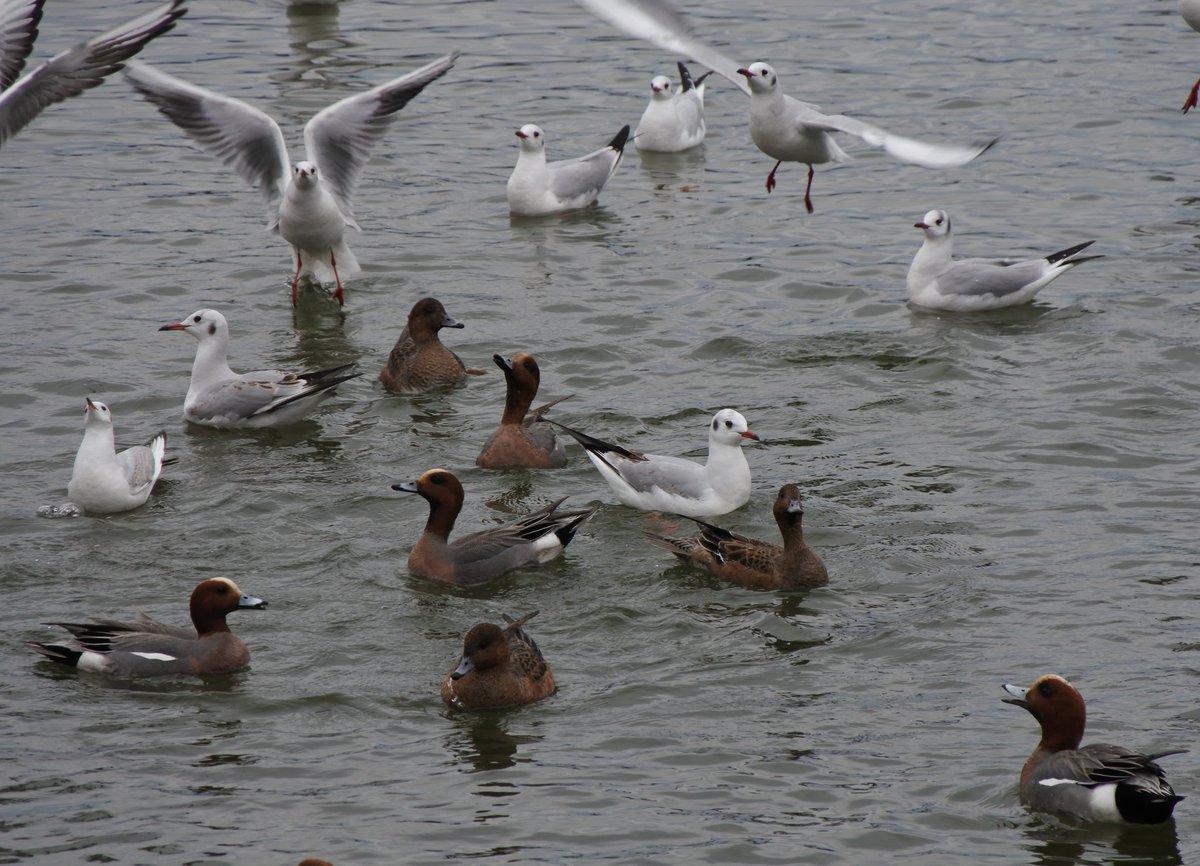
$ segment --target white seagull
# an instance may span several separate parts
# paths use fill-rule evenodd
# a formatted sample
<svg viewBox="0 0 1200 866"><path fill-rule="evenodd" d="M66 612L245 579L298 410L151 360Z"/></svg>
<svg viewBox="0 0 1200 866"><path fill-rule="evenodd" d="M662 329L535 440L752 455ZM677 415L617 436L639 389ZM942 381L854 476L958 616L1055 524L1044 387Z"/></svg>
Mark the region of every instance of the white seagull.
<svg viewBox="0 0 1200 866"><path fill-rule="evenodd" d="M121 69L124 62L139 52L149 41L173 28L176 20L187 12L183 0L174 0L102 34L59 53L28 74L18 79L37 37L45 0L0 0L0 145L18 133L46 108L101 84L107 76Z"/></svg>
<svg viewBox="0 0 1200 866"><path fill-rule="evenodd" d="M1184 20L1193 30L1200 31L1200 0L1178 0L1178 9ZM1182 109L1185 114L1192 108L1196 108L1200 99L1200 78L1191 89Z"/></svg>
<svg viewBox="0 0 1200 866"><path fill-rule="evenodd" d="M831 136L830 132L844 132L858 137L870 145L883 148L889 155L902 161L930 168L944 168L960 166L970 162L992 146L996 141L974 146L936 145L889 133L877 127L843 115L825 115L814 105L797 100L783 93L774 70L767 63L757 62L737 71L748 80L751 93L749 125L752 140L760 150L777 161L765 181L768 194L774 188L776 171L785 160L808 164L808 177L804 200L807 212L814 212L810 194L815 164L846 161L848 157Z"/></svg>
<svg viewBox="0 0 1200 866"><path fill-rule="evenodd" d="M606 442L551 421L578 441L619 500L625 504L639 509L667 511L690 517L700 517L724 514L745 504L749 498L751 486L751 472L741 447L747 440L759 440L740 413L728 408L715 413L709 426L707 463L702 464L682 458L642 453Z"/></svg>
<svg viewBox="0 0 1200 866"><path fill-rule="evenodd" d="M277 370L264 370L238 374L227 365L229 330L225 317L218 311L202 308L180 322L161 326L159 331L185 331L199 341L184 406L184 418L192 423L219 428L259 428L280 426L302 420L325 397L330 395L334 386L360 374L346 372L353 364L313 372L295 373Z"/></svg>
<svg viewBox="0 0 1200 866"><path fill-rule="evenodd" d="M676 54L696 59L752 96L749 121L752 140L764 152L778 161L765 182L769 193L775 186L775 173L783 161L807 162L809 169L805 198L806 210L813 212L810 194L814 165L849 158L828 135L832 132L844 132L856 136L900 160L932 168L956 167L971 161L996 142L973 146L936 145L898 136L858 120L840 115L824 115L817 106L788 97L779 89L776 75L765 62L741 67L725 55L694 38L684 17L667 0L576 0L585 8L628 34Z"/></svg>
<svg viewBox="0 0 1200 866"><path fill-rule="evenodd" d="M1104 256L1076 256L1095 241L1088 241L1041 258L1024 260L1008 259L952 259L953 246L950 217L944 210L931 210L914 226L924 231L924 242L912 261L907 276L907 299L914 305L949 311L979 311L1019 305L1031 301L1040 289L1078 264Z"/></svg>
<svg viewBox="0 0 1200 866"><path fill-rule="evenodd" d="M73 472L68 487L69 500L91 514L108 514L134 509L146 502L162 470L167 434L161 431L145 444L116 452L111 414L107 404L86 399L84 436L75 458Z"/></svg>
<svg viewBox="0 0 1200 866"><path fill-rule="evenodd" d="M655 152L680 152L697 146L705 140L704 102L705 80L711 73L710 71L694 82L684 62L677 62L680 78L680 89L674 92L671 80L666 76L658 75L651 82L652 95L635 131L633 140L639 150Z"/></svg>
<svg viewBox="0 0 1200 866"><path fill-rule="evenodd" d="M184 132L260 189L268 204L268 227L291 245L295 268L291 300L297 304L299 276L312 272L320 282L335 281L334 299L344 304L341 277L358 273L358 263L344 241L345 227L359 228L352 209L353 193L373 146L380 140L397 113L428 84L445 74L453 65L458 54L450 54L373 89L347 97L317 113L304 127L305 160L291 164L281 127L265 113L245 103L190 84L142 63L129 64L125 74L131 84Z"/></svg>
<svg viewBox="0 0 1200 866"><path fill-rule="evenodd" d="M517 163L507 183L507 196L511 213L518 216L537 216L563 212L583 207L595 201L608 180L616 170L631 129L625 125L607 146L583 157L547 163L545 152L545 135L542 129L532 124L526 124L516 131L520 147Z"/></svg>

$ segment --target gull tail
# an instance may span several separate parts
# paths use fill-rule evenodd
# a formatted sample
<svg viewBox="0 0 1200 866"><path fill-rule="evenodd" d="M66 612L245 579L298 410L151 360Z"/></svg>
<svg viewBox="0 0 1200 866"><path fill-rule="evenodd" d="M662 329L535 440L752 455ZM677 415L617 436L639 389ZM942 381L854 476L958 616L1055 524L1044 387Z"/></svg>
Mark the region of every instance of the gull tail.
<svg viewBox="0 0 1200 866"><path fill-rule="evenodd" d="M607 453L613 453L630 460L637 461L642 461L646 459L642 454L596 438L555 421L548 419L542 419L561 429L575 439L585 450L600 455Z"/></svg>

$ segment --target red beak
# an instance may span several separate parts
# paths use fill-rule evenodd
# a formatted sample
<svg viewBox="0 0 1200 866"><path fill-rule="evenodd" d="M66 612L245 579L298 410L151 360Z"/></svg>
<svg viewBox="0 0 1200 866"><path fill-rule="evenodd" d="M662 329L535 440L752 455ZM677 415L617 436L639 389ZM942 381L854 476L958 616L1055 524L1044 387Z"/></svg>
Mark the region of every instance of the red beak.
<svg viewBox="0 0 1200 866"><path fill-rule="evenodd" d="M181 323L172 323L160 327L158 331L186 330L186 326Z"/></svg>
<svg viewBox="0 0 1200 866"><path fill-rule="evenodd" d="M737 73L749 78L753 77L753 74L746 68L740 68L736 70Z"/></svg>
<svg viewBox="0 0 1200 866"><path fill-rule="evenodd" d="M748 430L738 434L742 437L756 441L761 441L758 435L752 431Z"/></svg>
<svg viewBox="0 0 1200 866"><path fill-rule="evenodd" d="M913 226L922 229L927 229L930 227L926 223L922 222L917 222Z"/></svg>
<svg viewBox="0 0 1200 866"><path fill-rule="evenodd" d="M527 138L526 134L524 134L521 130L517 130L515 134L519 138L523 140Z"/></svg>

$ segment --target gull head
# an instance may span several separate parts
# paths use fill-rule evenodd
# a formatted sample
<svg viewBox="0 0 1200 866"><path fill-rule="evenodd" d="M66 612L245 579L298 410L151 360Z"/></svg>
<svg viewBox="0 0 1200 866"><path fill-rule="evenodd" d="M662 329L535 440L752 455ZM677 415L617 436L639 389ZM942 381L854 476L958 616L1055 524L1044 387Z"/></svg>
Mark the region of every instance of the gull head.
<svg viewBox="0 0 1200 866"><path fill-rule="evenodd" d="M214 338L228 340L228 326L225 317L217 311L209 309L203 309L195 312L180 322L168 324L160 327L159 331L185 331L201 342Z"/></svg>
<svg viewBox="0 0 1200 866"><path fill-rule="evenodd" d="M772 92L777 86L778 82L776 74L772 67L763 62L756 62L747 67L738 68L737 72L747 78L752 94L764 94Z"/></svg>
<svg viewBox="0 0 1200 866"><path fill-rule="evenodd" d="M710 445L717 444L740 446L747 440L759 441L759 437L749 429L748 424L744 416L735 410L727 408L721 410L714 415L711 422L709 435Z"/></svg>
<svg viewBox="0 0 1200 866"><path fill-rule="evenodd" d="M932 241L949 236L951 232L951 223L949 215L943 210L930 210L924 216L921 221L914 224L914 226L923 230L927 240Z"/></svg>
<svg viewBox="0 0 1200 866"><path fill-rule="evenodd" d="M522 151L533 152L544 150L545 144L545 134L541 128L533 124L526 124L516 131L516 135L520 141L520 146Z"/></svg>
<svg viewBox="0 0 1200 866"><path fill-rule="evenodd" d="M318 182L317 169L316 165L307 161L300 161L293 166L292 171L293 183L298 187L302 189L310 189L316 186Z"/></svg>
<svg viewBox="0 0 1200 866"><path fill-rule="evenodd" d="M85 414L85 425L92 426L93 424L106 425L112 425L111 413L107 405L101 402L89 400L91 398L85 398L86 403Z"/></svg>
<svg viewBox="0 0 1200 866"><path fill-rule="evenodd" d="M651 82L652 99L665 100L670 98L672 94L672 82L668 77L660 75L653 78Z"/></svg>

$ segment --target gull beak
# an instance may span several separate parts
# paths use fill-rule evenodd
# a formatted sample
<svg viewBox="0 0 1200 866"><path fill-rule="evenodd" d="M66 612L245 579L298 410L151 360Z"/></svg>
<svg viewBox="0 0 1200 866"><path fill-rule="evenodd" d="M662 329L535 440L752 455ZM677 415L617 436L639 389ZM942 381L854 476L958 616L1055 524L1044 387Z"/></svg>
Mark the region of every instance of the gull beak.
<svg viewBox="0 0 1200 866"><path fill-rule="evenodd" d="M739 74L744 76L748 78L752 78L753 74L746 68L739 68L735 71Z"/></svg>
<svg viewBox="0 0 1200 866"><path fill-rule="evenodd" d="M186 330L186 326L182 323L173 323L161 326L158 330L161 331L171 331L176 330L181 331Z"/></svg>
<svg viewBox="0 0 1200 866"><path fill-rule="evenodd" d="M749 439L756 441L761 441L759 436L752 431L748 430L740 433L739 435L744 438Z"/></svg>
<svg viewBox="0 0 1200 866"><path fill-rule="evenodd" d="M928 224L922 222L914 223L914 227L919 228L924 230L929 228Z"/></svg>
<svg viewBox="0 0 1200 866"><path fill-rule="evenodd" d="M528 137L521 130L517 130L515 134L519 138L523 140L524 140Z"/></svg>

